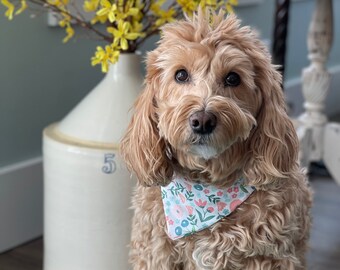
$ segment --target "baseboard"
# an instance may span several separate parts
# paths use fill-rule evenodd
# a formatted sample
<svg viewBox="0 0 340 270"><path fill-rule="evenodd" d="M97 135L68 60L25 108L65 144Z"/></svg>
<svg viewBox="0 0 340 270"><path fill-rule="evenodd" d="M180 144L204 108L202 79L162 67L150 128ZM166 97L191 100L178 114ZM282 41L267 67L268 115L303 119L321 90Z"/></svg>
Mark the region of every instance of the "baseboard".
<svg viewBox="0 0 340 270"><path fill-rule="evenodd" d="M0 168L0 252L5 251L42 235L43 229L43 185L42 162L42 157L32 159Z"/></svg>
<svg viewBox="0 0 340 270"><path fill-rule="evenodd" d="M302 93L302 80L300 76L299 78L295 78L290 80L285 81L285 90L286 100L289 105L290 109L290 115L294 117L298 116L304 111L303 106L304 99ZM330 68L329 67L329 71L332 77L331 80L330 90L326 100L325 113L329 116L333 116L340 113L340 108L339 104L340 96L340 91L338 90L340 85L340 65L337 65Z"/></svg>

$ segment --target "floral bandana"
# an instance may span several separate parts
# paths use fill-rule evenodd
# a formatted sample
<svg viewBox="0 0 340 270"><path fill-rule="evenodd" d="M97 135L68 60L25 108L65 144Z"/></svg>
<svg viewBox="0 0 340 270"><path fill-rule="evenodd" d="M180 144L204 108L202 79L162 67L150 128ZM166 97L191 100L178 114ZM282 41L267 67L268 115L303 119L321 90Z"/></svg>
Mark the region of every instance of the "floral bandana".
<svg viewBox="0 0 340 270"><path fill-rule="evenodd" d="M206 228L214 224L221 219L231 214L235 208L247 199L256 188L244 185L244 178L237 180L230 188L220 189L212 185L194 183L189 181L184 178L175 177L166 187L161 187L161 191L168 232L168 236L173 240L193 234Z"/></svg>

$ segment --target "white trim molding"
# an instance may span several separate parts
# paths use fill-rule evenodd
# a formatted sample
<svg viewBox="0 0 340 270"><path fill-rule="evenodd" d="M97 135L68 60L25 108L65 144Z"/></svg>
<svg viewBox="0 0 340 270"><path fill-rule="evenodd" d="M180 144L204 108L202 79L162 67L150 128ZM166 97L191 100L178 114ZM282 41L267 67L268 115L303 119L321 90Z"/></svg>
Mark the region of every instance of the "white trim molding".
<svg viewBox="0 0 340 270"><path fill-rule="evenodd" d="M3 252L42 235L43 227L43 185L42 162L42 158L38 157L0 168L0 216L1 220L0 225L0 252Z"/></svg>

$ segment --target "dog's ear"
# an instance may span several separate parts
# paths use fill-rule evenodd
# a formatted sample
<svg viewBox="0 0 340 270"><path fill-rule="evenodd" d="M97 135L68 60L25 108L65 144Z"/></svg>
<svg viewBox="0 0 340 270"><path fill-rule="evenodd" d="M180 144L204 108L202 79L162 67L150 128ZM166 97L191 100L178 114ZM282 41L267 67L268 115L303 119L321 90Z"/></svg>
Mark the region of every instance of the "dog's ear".
<svg viewBox="0 0 340 270"><path fill-rule="evenodd" d="M159 135L159 131L157 125L158 121L156 113L155 89L159 83L158 73L155 65L156 56L157 52L155 51L148 55L146 80L144 89L134 104L134 113L130 122L127 130L121 142L120 147L121 154L127 165L130 171L135 173L140 183L145 186L158 185L163 185L170 181L173 173L167 149L166 142Z"/></svg>
<svg viewBox="0 0 340 270"><path fill-rule="evenodd" d="M245 170L247 179L251 185L258 186L265 185L273 182L278 179L288 178L292 172L296 171L298 165L297 161L298 155L298 142L294 127L287 114L283 92L281 88L282 79L280 74L270 62L270 56L260 43L260 49L254 50L253 53L249 52L254 62L254 69L256 74L255 82L258 92L262 97L262 104L257 116L257 125L249 139L249 148L251 152L250 159Z"/></svg>

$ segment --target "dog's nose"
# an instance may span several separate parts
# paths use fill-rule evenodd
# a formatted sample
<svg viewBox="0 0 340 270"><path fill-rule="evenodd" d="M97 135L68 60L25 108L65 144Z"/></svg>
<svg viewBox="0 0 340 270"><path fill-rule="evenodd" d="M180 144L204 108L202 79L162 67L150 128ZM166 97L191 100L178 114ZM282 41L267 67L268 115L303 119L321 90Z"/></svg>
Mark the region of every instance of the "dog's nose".
<svg viewBox="0 0 340 270"><path fill-rule="evenodd" d="M212 113L203 111L199 111L192 114L189 119L189 122L192 129L195 133L203 135L204 134L210 134L215 128L217 123L217 119L215 115Z"/></svg>

